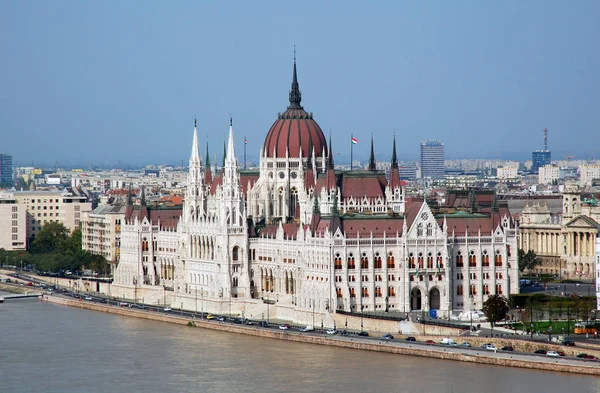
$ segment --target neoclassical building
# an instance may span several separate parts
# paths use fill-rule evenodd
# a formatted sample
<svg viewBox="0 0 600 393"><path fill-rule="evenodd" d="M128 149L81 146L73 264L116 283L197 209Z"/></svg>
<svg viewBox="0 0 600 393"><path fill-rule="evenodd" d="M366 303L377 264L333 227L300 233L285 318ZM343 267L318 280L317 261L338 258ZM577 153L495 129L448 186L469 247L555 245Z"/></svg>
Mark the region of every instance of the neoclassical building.
<svg viewBox="0 0 600 393"><path fill-rule="evenodd" d="M600 211L597 196L590 194L585 194L580 191L576 184L567 184L562 194L562 212L552 213L548 206L537 203L525 206L520 216L519 235L519 248L526 250L532 250L541 257L543 264L534 270L540 273L549 273L558 275L564 279L583 279L590 280L595 278L595 247L600 219Z"/></svg>
<svg viewBox="0 0 600 393"><path fill-rule="evenodd" d="M288 108L279 114L267 134L261 151L258 171L241 171L236 160L233 126L231 120L224 164L220 171L213 172L207 155L203 164L198 147L198 129L194 127L187 185L183 210L157 211L144 205L130 206L121 234L121 259L114 276L113 292L117 295L185 309L258 316L266 314L301 323L309 323L315 314L328 321L339 310L350 312L400 312L437 310L439 316L480 307L490 294L518 293L517 229L505 203L497 201L493 192L458 191L449 193L447 205L441 206L407 196L400 180L395 138L391 145L391 170L389 176L377 170L372 139L369 164L366 170L335 171L332 148L312 114L303 110L295 61Z"/></svg>

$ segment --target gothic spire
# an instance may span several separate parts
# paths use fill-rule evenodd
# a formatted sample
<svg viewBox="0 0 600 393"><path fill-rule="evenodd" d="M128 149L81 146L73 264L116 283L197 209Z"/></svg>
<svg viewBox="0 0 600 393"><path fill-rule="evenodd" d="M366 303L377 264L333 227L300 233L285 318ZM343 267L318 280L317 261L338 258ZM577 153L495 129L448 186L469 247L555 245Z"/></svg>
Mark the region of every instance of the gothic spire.
<svg viewBox="0 0 600 393"><path fill-rule="evenodd" d="M393 169L398 169L398 164L396 152L396 146L395 135L394 133L393 144L393 149L391 167Z"/></svg>
<svg viewBox="0 0 600 393"><path fill-rule="evenodd" d="M301 102L301 94L297 78L296 59L295 50L294 46L294 59L293 72L293 76L290 93L289 94L289 100L290 104L288 109L302 109Z"/></svg>
<svg viewBox="0 0 600 393"><path fill-rule="evenodd" d="M312 143L312 139L309 135L308 146L308 153L306 169L312 169L312 165L313 151L314 148Z"/></svg>
<svg viewBox="0 0 600 393"><path fill-rule="evenodd" d="M228 140L227 146L226 157L226 161L224 161L230 163L235 163L236 158L235 157L235 145L233 131L232 121L232 117L230 117L230 124Z"/></svg>
<svg viewBox="0 0 600 393"><path fill-rule="evenodd" d="M194 122L194 126L193 141L190 162L200 162L199 150L198 141L197 125L197 121L195 118Z"/></svg>
<svg viewBox="0 0 600 393"><path fill-rule="evenodd" d="M208 142L206 142L206 167L209 168L210 168L210 159L209 155Z"/></svg>
<svg viewBox="0 0 600 393"><path fill-rule="evenodd" d="M320 214L320 210L317 193L315 193L314 196L313 211L312 209L313 214Z"/></svg>
<svg viewBox="0 0 600 393"><path fill-rule="evenodd" d="M334 169L333 156L332 149L332 145L331 136L330 134L329 141L329 146L328 157L327 168L330 169Z"/></svg>
<svg viewBox="0 0 600 393"><path fill-rule="evenodd" d="M373 135L372 133L371 140L371 147L369 163L368 170L371 171L376 171L376 165L374 153L374 146Z"/></svg>

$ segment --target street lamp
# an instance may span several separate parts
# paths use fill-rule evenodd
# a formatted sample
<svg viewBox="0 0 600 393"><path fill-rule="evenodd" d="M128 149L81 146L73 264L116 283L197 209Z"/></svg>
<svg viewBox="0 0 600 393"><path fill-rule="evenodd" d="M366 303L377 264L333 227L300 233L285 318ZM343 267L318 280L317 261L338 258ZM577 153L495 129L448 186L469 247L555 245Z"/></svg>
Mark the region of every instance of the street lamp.
<svg viewBox="0 0 600 393"><path fill-rule="evenodd" d="M310 326L314 327L314 319L315 305L315 301L313 298L312 303L312 325Z"/></svg>

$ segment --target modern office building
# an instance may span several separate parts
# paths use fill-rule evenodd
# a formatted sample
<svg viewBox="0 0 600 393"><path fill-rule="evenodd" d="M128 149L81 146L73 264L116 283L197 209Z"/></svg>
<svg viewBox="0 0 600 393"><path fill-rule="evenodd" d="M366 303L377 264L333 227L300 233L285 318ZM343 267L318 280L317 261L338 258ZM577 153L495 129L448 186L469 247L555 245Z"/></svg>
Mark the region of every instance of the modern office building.
<svg viewBox="0 0 600 393"><path fill-rule="evenodd" d="M421 178L440 178L444 176L444 143L432 140L421 143Z"/></svg>
<svg viewBox="0 0 600 393"><path fill-rule="evenodd" d="M25 205L17 201L13 194L0 194L0 249L4 249L9 251L26 249L26 209Z"/></svg>
<svg viewBox="0 0 600 393"><path fill-rule="evenodd" d="M532 171L534 172L538 172L539 168L546 166L551 164L551 152L546 150L537 150L532 153Z"/></svg>
<svg viewBox="0 0 600 393"><path fill-rule="evenodd" d="M9 187L13 185L12 165L12 156L10 155L0 153L0 187Z"/></svg>

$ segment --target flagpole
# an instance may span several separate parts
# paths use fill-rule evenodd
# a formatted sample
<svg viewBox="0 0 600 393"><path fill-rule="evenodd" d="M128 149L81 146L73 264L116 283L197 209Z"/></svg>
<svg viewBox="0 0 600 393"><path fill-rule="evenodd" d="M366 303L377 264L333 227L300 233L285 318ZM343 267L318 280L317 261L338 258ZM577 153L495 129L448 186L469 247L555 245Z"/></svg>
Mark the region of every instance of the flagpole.
<svg viewBox="0 0 600 393"><path fill-rule="evenodd" d="M247 140L245 136L244 137L244 168L246 171L246 150Z"/></svg>
<svg viewBox="0 0 600 393"><path fill-rule="evenodd" d="M350 159L351 159L350 167L350 171L352 171L353 167L353 144L354 146L353 140L353 136L351 133L351 155Z"/></svg>

